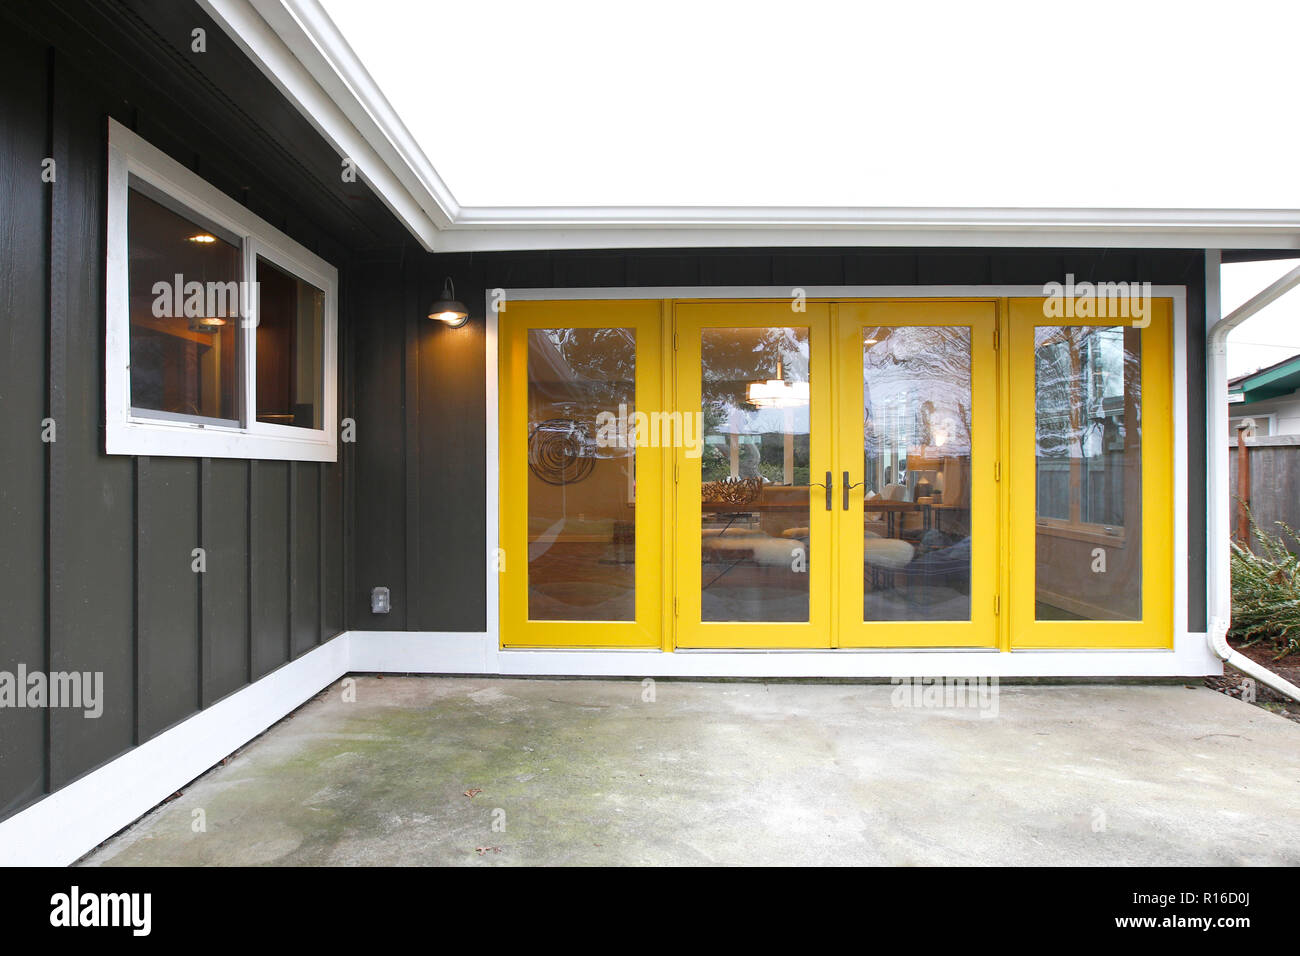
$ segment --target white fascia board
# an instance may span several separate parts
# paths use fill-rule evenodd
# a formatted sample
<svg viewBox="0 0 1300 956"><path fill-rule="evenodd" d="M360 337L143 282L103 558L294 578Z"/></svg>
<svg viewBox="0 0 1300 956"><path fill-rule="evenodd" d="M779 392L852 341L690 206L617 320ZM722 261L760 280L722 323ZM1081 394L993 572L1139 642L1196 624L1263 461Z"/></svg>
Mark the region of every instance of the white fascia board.
<svg viewBox="0 0 1300 956"><path fill-rule="evenodd" d="M462 207L317 0L198 0L284 94L341 154L352 158L371 187L428 251L497 251L551 249L853 246L1147 248L1300 249L1300 210L1198 209L1149 209L750 207L644 207L614 206Z"/></svg>
<svg viewBox="0 0 1300 956"><path fill-rule="evenodd" d="M333 95L326 90L249 0L198 0L200 5L342 157L353 160L358 171L388 208L427 251L434 251L440 225L425 207L405 185L395 171L404 165L381 155L374 145L380 138L358 128L340 106ZM425 202L432 202L432 196L424 195Z"/></svg>
<svg viewBox="0 0 1300 956"><path fill-rule="evenodd" d="M1068 227L988 227L979 225L910 227L893 225L809 226L722 225L682 227L661 225L591 226L569 223L503 227L466 227L457 222L438 236L439 252L477 252L582 249L656 249L738 247L845 247L1078 248L1128 248L1203 249L1208 242L1221 249L1300 249L1300 222L1294 230L1255 230L1236 227L1211 230L1182 228L1086 230Z"/></svg>

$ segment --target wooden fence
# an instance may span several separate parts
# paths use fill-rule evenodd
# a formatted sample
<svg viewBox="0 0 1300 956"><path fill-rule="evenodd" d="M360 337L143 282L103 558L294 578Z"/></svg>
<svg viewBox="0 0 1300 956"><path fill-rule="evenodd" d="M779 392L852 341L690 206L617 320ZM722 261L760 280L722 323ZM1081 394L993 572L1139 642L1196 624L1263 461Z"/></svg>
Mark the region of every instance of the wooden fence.
<svg viewBox="0 0 1300 956"><path fill-rule="evenodd" d="M1281 521L1300 533L1300 436L1287 435L1244 439L1244 451L1235 436L1230 441L1230 487L1232 499L1223 505L1230 508L1234 540L1243 540L1243 529L1249 536L1252 549L1258 550L1256 537L1249 530L1241 504L1248 506L1259 528L1270 533L1282 533L1275 523ZM1288 545L1293 552L1300 552L1300 545L1288 538Z"/></svg>

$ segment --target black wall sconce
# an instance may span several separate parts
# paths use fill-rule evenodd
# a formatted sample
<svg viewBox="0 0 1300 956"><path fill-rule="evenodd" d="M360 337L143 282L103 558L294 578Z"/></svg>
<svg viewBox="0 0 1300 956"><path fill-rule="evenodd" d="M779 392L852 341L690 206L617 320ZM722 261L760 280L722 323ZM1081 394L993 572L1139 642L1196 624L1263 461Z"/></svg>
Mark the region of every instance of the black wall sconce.
<svg viewBox="0 0 1300 956"><path fill-rule="evenodd" d="M442 294L430 307L428 318L443 322L450 328L459 328L468 322L469 314L466 306L455 297L454 285L450 277L446 277Z"/></svg>

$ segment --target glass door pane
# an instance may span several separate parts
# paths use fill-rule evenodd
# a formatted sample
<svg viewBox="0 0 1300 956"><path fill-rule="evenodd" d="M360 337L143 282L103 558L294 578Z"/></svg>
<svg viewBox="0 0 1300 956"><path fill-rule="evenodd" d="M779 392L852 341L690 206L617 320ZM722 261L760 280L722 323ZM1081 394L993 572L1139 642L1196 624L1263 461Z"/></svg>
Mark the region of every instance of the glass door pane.
<svg viewBox="0 0 1300 956"><path fill-rule="evenodd" d="M703 621L807 621L809 613L809 541L810 419L809 336L807 328L705 328L701 334L701 384L704 442L701 469L701 612Z"/></svg>
<svg viewBox="0 0 1300 956"><path fill-rule="evenodd" d="M1096 620L1101 621L1140 620L1142 616L1142 571L1141 330L1124 326L1040 326L1034 329L1036 486L1035 619L1061 621Z"/></svg>
<svg viewBox="0 0 1300 956"><path fill-rule="evenodd" d="M635 443L620 439L627 431L601 432L600 425L608 414L626 420L635 409L636 330L628 328L546 328L527 330L527 402L528 616L530 620L627 621L635 619Z"/></svg>
<svg viewBox="0 0 1300 956"><path fill-rule="evenodd" d="M971 611L971 553L970 486L972 471L971 414L971 332L970 328L913 326L892 328L870 327L862 329L863 473L862 523L863 549L863 621L967 621Z"/></svg>

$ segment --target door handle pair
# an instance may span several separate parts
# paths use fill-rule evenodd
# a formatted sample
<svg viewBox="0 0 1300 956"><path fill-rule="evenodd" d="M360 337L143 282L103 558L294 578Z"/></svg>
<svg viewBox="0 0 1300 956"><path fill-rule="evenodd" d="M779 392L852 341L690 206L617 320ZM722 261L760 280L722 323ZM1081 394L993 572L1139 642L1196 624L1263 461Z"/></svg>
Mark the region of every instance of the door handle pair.
<svg viewBox="0 0 1300 956"><path fill-rule="evenodd" d="M811 484L825 489L825 510L829 511L833 510L833 476L831 471L825 471L825 483L812 482ZM843 510L849 510L850 504L850 493L851 489L859 487L863 484L862 482L850 484L850 474L846 469L843 473Z"/></svg>

